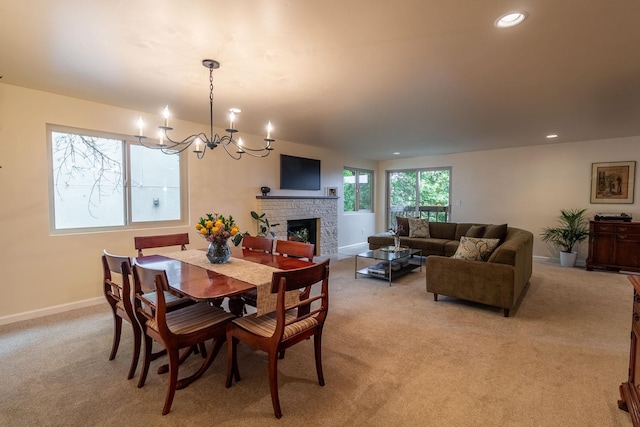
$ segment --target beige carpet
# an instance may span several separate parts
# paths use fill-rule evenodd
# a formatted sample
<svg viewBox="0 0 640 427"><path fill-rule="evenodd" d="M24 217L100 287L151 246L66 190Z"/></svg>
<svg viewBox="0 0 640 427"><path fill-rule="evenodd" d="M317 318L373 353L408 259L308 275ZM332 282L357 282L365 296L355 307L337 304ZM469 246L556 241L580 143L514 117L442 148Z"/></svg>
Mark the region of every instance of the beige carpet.
<svg viewBox="0 0 640 427"><path fill-rule="evenodd" d="M166 388L166 375L158 376L153 369L144 388L136 389L136 380L125 380L131 353L131 333L126 329L117 358L108 362L113 323L106 304L65 314L0 327L0 426L66 425L217 425L268 426L272 425L381 426L631 426L629 415L617 408L618 386L627 376L632 289L624 274L566 269L536 261L530 287L511 318L503 318L501 310L448 298L435 302L425 288L425 270L404 276L390 287L383 280L353 277L354 260L333 258L331 265L331 308L325 328L323 352L326 387L318 386L313 361L312 342L305 342L287 351L286 357L279 365L280 395L284 418L276 420L272 413L264 355L241 347L238 361L243 380L226 390L224 386L225 355L219 356L205 376L185 390L177 391L171 413L160 416ZM199 361L190 360L182 369L185 373Z"/></svg>

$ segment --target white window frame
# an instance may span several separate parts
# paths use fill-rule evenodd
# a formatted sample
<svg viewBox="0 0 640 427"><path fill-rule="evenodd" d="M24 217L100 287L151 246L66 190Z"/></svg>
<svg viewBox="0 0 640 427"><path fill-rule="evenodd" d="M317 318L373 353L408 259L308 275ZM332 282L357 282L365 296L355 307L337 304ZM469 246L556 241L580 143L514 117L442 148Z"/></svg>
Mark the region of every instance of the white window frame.
<svg viewBox="0 0 640 427"><path fill-rule="evenodd" d="M344 213L369 213L373 212L374 202L374 171L365 169L345 166L342 170L347 170L355 172L355 191L356 193L354 210L344 210L344 204L343 207ZM360 209L360 203L361 200L360 195L360 184L359 175L362 173L369 174L371 179L370 186L370 209ZM344 190L344 174L343 177L343 197L345 193Z"/></svg>
<svg viewBox="0 0 640 427"><path fill-rule="evenodd" d="M187 156L181 153L175 155L179 156L180 172L180 218L172 220L146 221L132 222L132 216L130 147L134 145L141 146L133 136L71 127L52 124L47 124L46 129L47 133L49 181L49 203L50 231L51 235L62 234L85 234L89 232L97 232L154 228L183 226L188 225L188 185ZM53 141L52 136L53 132L75 134L101 138L119 140L123 142L123 155L122 170L124 210L124 224L112 226L83 227L56 229L55 216L55 191L53 161Z"/></svg>

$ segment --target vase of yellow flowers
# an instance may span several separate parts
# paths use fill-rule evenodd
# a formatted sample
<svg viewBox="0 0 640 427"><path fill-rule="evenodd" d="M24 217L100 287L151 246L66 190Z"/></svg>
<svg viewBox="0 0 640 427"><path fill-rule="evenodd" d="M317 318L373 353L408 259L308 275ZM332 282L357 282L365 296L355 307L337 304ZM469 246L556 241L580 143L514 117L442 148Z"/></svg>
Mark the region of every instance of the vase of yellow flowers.
<svg viewBox="0 0 640 427"><path fill-rule="evenodd" d="M228 242L231 237L236 247L240 242L243 237L239 234L239 230L231 215L228 218L218 214L207 214L204 218L201 217L195 227L209 243L208 249L206 255L211 263L226 263L229 259L231 255L231 251Z"/></svg>

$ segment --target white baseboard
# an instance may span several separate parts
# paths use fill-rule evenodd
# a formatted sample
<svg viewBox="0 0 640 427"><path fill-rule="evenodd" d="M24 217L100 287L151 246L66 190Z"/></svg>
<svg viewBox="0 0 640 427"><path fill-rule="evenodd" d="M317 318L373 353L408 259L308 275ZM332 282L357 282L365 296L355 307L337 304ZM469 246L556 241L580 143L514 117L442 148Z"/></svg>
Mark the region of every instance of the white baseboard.
<svg viewBox="0 0 640 427"><path fill-rule="evenodd" d="M368 245L368 242L364 241L365 242L362 242L354 244L342 246L338 248L339 252L341 250L344 250L356 247L366 245Z"/></svg>
<svg viewBox="0 0 640 427"><path fill-rule="evenodd" d="M66 304L64 304L45 308L16 314L7 316L0 317L0 325L4 325L26 320L28 320L68 311L100 304L105 303L104 296Z"/></svg>
<svg viewBox="0 0 640 427"><path fill-rule="evenodd" d="M535 260L552 263L560 265L560 262L559 257L540 256L534 255L533 258ZM577 259L576 263L576 267L585 267L586 265L586 260Z"/></svg>

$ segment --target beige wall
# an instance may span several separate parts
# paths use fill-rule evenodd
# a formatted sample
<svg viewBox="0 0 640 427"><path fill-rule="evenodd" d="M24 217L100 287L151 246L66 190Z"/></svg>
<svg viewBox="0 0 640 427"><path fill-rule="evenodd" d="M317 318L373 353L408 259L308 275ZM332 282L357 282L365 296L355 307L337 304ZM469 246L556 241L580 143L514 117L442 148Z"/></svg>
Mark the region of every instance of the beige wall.
<svg viewBox="0 0 640 427"><path fill-rule="evenodd" d="M221 150L207 153L203 160L198 160L192 155L188 157L189 185L189 211L190 225L183 227L51 236L49 230L48 159L46 132L46 123L131 135L136 131L135 122L140 113L128 110L4 84L0 84L0 204L0 287L4 296L0 301L0 324L94 303L102 297L100 256L104 247L114 253L134 255L133 236L143 234L190 232L191 248L205 247L204 240L196 234L193 225L198 218L208 212L217 212L234 216L243 230L255 233L255 225L249 212L256 209L256 195L260 194L259 188L264 185L272 188L272 194L305 195L324 195L324 191L279 191L279 153L320 159L322 168L322 187L342 187L342 170L345 164L361 162L354 159L345 159L326 150L284 141L275 141L275 151L265 159L244 158L239 161L232 160ZM208 128L191 123L176 121L172 123L180 136ZM242 138L248 141L253 137L245 134ZM147 123L155 119L149 115ZM369 162L368 166L372 169L376 166ZM341 203L338 216L342 216Z"/></svg>
<svg viewBox="0 0 640 427"><path fill-rule="evenodd" d="M540 241L538 237L544 226L554 226L561 209L570 208L586 208L588 217L592 218L595 212L625 212L633 215L635 221L640 221L640 191L636 185L634 204L590 204L591 167L593 162L628 161L640 161L640 137L569 143L552 143L528 147L485 151L380 162L377 175L377 211L383 213L385 204L384 183L386 170L427 167L452 166L452 222L506 223L529 230L535 235L534 256L558 257L557 250L548 244ZM579 260L584 260L587 255L588 247L586 242L579 247ZM384 231L384 215L379 215L376 219L377 230ZM460 206L455 205L460 200Z"/></svg>
<svg viewBox="0 0 640 427"><path fill-rule="evenodd" d="M626 211L640 221L639 192L636 188L634 205L589 205L591 162L640 160L640 137L571 143L378 162L342 157L326 150L286 141L275 142L276 151L268 158L234 161L221 152L209 152L203 161L189 156L189 173L190 225L184 227L52 236L49 232L48 158L46 140L46 123L125 134L133 133L138 112L8 85L0 83L0 267L0 289L6 297L0 298L0 324L94 303L102 298L100 257L103 247L115 253L134 255L133 235L189 231L193 248L204 247L204 241L194 232L193 223L207 211L234 215L243 230L254 232L255 226L248 213L256 208L256 196L263 185L271 186L273 194L318 195L325 192L279 191L279 153L322 159L322 187L338 187L342 192L342 170L344 166L376 170L375 195L376 212L383 213L385 204L385 170L419 167L452 166L452 221L499 223L504 222L530 230L538 237L543 226L552 225L561 208L586 207L590 215L599 211ZM384 230L384 214L344 214L338 202L339 246L343 247L364 241L370 233ZM556 256L557 252L536 238L534 253L540 256ZM176 121L175 126L181 135L206 128L195 124ZM580 259L586 258L586 244L580 247Z"/></svg>

